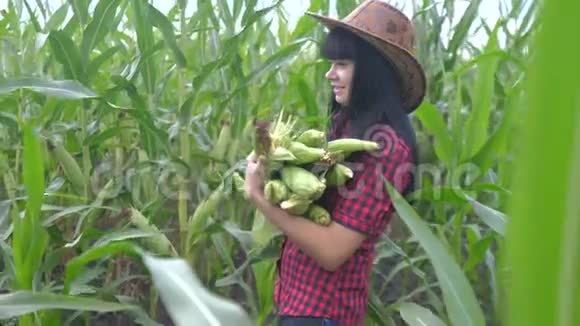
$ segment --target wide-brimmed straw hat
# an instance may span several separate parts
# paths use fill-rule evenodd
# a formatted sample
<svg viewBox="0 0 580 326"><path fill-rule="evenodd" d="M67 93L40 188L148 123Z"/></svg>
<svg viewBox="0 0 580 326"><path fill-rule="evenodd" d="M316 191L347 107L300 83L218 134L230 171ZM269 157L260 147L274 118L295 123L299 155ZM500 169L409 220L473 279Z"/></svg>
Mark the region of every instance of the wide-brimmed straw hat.
<svg viewBox="0 0 580 326"><path fill-rule="evenodd" d="M310 12L305 13L319 20L330 30L340 26L351 31L377 48L397 71L401 79L403 106L409 114L420 105L426 93L426 78L423 68L414 55L415 29L410 19L398 9L384 2L377 0L366 0L342 20L335 19Z"/></svg>

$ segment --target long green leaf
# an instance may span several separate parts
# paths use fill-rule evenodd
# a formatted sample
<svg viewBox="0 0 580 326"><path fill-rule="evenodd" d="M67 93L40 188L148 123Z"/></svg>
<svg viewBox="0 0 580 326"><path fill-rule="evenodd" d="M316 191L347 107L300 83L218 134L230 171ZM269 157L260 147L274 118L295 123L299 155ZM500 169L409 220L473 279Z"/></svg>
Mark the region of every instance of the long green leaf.
<svg viewBox="0 0 580 326"><path fill-rule="evenodd" d="M394 308L400 311L402 319L410 326L445 326L445 323L435 315L429 310L414 303L408 302L403 302L405 303L397 304Z"/></svg>
<svg viewBox="0 0 580 326"><path fill-rule="evenodd" d="M143 0L132 0L133 13L135 21L134 20L137 36L137 40L139 51L143 54L151 50L155 45L155 41L153 31L153 25L151 21L150 12L147 8L147 2ZM146 58L141 56L140 71L148 94L154 94L155 92L157 68L153 57L151 55Z"/></svg>
<svg viewBox="0 0 580 326"><path fill-rule="evenodd" d="M69 3L73 9L73 11L75 14L78 20L81 24L83 26L87 24L89 16L89 11L88 13L89 5L89 1L91 0L68 0Z"/></svg>
<svg viewBox="0 0 580 326"><path fill-rule="evenodd" d="M91 90L85 87L76 81L68 80L54 80L35 78L15 78L0 81L0 95L10 93L19 89L27 89L50 96L67 99L80 99L95 98L99 96Z"/></svg>
<svg viewBox="0 0 580 326"><path fill-rule="evenodd" d="M176 61L178 67L183 68L187 66L187 61L184 54L179 47L173 26L166 16L153 6L151 4L147 4L147 9L149 12L150 17L153 24L155 26L160 30L163 36L165 42L171 50Z"/></svg>
<svg viewBox="0 0 580 326"><path fill-rule="evenodd" d="M73 79L83 83L85 82L85 74L84 65L82 64L80 52L77 46L68 34L63 31L59 30L50 32L48 39L53 53L57 61L63 65L66 79Z"/></svg>
<svg viewBox="0 0 580 326"><path fill-rule="evenodd" d="M451 166L454 162L455 156L456 154L455 145L448 130L442 115L435 106L427 101L423 102L416 112L417 116L428 131L434 135L435 139L435 151L437 155L447 166Z"/></svg>
<svg viewBox="0 0 580 326"><path fill-rule="evenodd" d="M102 41L107 34L109 32L114 28L115 16L121 0L100 0L94 11L93 17L91 21L87 26L83 32L83 36L81 46L81 52L82 62L86 65L89 61L90 53L100 41Z"/></svg>
<svg viewBox="0 0 580 326"><path fill-rule="evenodd" d="M507 263L510 270L508 303L509 311L504 321L506 325L548 325L571 326L580 324L580 281L578 277L580 273L580 200L580 116L579 103L580 75L580 46L578 42L571 42L570 37L580 31L580 19L576 16L580 9L580 2L574 0L542 1L541 26L534 41L535 52L529 68L530 73L523 104L523 128L518 139L518 153L512 172L514 176L513 197L508 211L512 219L507 231ZM553 112L546 108L557 108Z"/></svg>
<svg viewBox="0 0 580 326"><path fill-rule="evenodd" d="M464 14L459 22L454 28L454 33L452 38L449 43L447 51L452 55L451 61L447 66L452 66L458 54L458 50L460 46L464 43L467 36L478 13L480 5L482 2L482 0L472 0L469 4Z"/></svg>
<svg viewBox="0 0 580 326"><path fill-rule="evenodd" d="M65 272L64 289L65 294L69 294L71 284L81 272L83 267L92 261L113 255L122 254L133 256L135 256L140 249L135 244L128 242L118 241L120 242L110 242L105 245L101 245L93 247L85 251L79 256L77 256L68 262Z"/></svg>
<svg viewBox="0 0 580 326"><path fill-rule="evenodd" d="M61 7L54 12L50 17L44 28L44 33L47 33L53 30L60 28L60 27L66 18L68 14L68 4L64 3Z"/></svg>
<svg viewBox="0 0 580 326"><path fill-rule="evenodd" d="M170 316L177 326L195 325L204 326L215 326L228 325L249 326L253 325L246 313L235 301L218 296L208 291L183 259L165 259L144 255L143 260L150 272L154 283L157 288Z"/></svg>
<svg viewBox="0 0 580 326"><path fill-rule="evenodd" d="M25 291L19 291L0 295L0 319L7 319L16 317L30 313L54 309L102 312L111 312L129 310L136 310L140 308L131 305L113 302L108 302L97 299L47 293L36 293Z"/></svg>
<svg viewBox="0 0 580 326"><path fill-rule="evenodd" d="M498 58L494 56L485 59L478 64L478 75L474 90L472 110L468 120L465 125L464 134L466 135L462 152L462 158L465 159L471 158L474 154L478 152L485 143L489 127L490 114L492 110L495 76L498 63ZM499 21L489 39L485 52L495 51L498 46L498 32L501 25Z"/></svg>
<svg viewBox="0 0 580 326"><path fill-rule="evenodd" d="M453 325L466 325L481 326L485 325L485 321L482 310L477 300L473 289L470 285L468 280L457 263L441 242L421 219L417 213L387 180L385 180L386 186L395 207L400 217L410 229L421 246L427 254L435 270L436 275L441 287L449 319L452 321Z"/></svg>

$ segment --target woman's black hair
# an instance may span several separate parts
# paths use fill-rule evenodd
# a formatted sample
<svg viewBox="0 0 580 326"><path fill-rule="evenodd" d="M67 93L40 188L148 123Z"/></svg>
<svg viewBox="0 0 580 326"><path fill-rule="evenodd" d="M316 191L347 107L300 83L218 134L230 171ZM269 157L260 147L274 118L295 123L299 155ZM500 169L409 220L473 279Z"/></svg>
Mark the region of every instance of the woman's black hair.
<svg viewBox="0 0 580 326"><path fill-rule="evenodd" d="M415 160L417 159L416 140L414 131L407 112L403 108L400 81L399 77L390 63L370 44L355 34L343 28L334 28L329 32L321 50L322 56L329 60L352 60L354 64L354 75L352 80L351 97L349 105L343 109L351 127L349 131L353 137L364 139L368 137L365 133L378 122L387 124L407 143ZM330 116L342 107L332 95L329 110ZM410 185L403 193L407 193L413 190L414 181L410 181Z"/></svg>

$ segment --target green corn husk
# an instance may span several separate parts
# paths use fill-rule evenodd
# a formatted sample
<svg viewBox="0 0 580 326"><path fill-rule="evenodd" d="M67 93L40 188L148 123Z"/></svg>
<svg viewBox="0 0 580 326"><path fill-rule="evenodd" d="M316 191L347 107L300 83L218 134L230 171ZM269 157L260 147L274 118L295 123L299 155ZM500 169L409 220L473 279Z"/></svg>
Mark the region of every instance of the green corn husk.
<svg viewBox="0 0 580 326"><path fill-rule="evenodd" d="M347 180L353 178L353 171L348 167L342 164L334 164L328 171L325 175L326 185L329 186L341 186L345 184Z"/></svg>
<svg viewBox="0 0 580 326"><path fill-rule="evenodd" d="M311 199L318 199L323 193L326 188L324 179L320 179L315 175L306 169L296 166L285 166L280 169L281 180L287 185L291 192L301 197Z"/></svg>
<svg viewBox="0 0 580 326"><path fill-rule="evenodd" d="M245 181L243 177L237 172L232 173L232 179L233 187L235 191L241 194L247 199L247 195L245 191Z"/></svg>
<svg viewBox="0 0 580 326"><path fill-rule="evenodd" d="M326 209L319 205L315 204L311 204L308 209L306 213L306 217L311 220L317 224L324 226L328 226L331 222L331 218L330 214Z"/></svg>
<svg viewBox="0 0 580 326"><path fill-rule="evenodd" d="M320 148L324 145L325 139L325 133L321 131L314 129L309 129L300 134L295 140L296 141L310 147L316 147Z"/></svg>
<svg viewBox="0 0 580 326"><path fill-rule="evenodd" d="M377 142L369 141L353 138L343 138L334 140L328 142L328 146L327 150L330 152L334 152L341 151L348 155L353 152L362 151L374 151L379 149L379 145Z"/></svg>
<svg viewBox="0 0 580 326"><path fill-rule="evenodd" d="M320 161L324 156L326 152L324 149L320 148L311 147L307 146L302 143L296 141L292 141L289 145L288 150L297 158L291 162L297 164L306 164Z"/></svg>
<svg viewBox="0 0 580 326"><path fill-rule="evenodd" d="M291 194L289 198L285 200L280 203L280 207L289 213L293 215L302 215L306 213L309 207L312 203L312 200L299 196L295 194Z"/></svg>
<svg viewBox="0 0 580 326"><path fill-rule="evenodd" d="M217 139L214 144L214 147L211 153L213 157L217 160L223 160L231 144L232 139L231 114L232 113L226 112L221 122L222 126L219 134Z"/></svg>
<svg viewBox="0 0 580 326"><path fill-rule="evenodd" d="M283 201L288 199L290 196L290 192L288 188L283 181L279 180L271 180L266 183L264 190L265 194L268 201L274 204L277 204Z"/></svg>
<svg viewBox="0 0 580 326"><path fill-rule="evenodd" d="M297 158L291 151L283 147L279 146L274 148L271 152L269 157L267 158L271 161L295 161Z"/></svg>
<svg viewBox="0 0 580 326"><path fill-rule="evenodd" d="M173 246L169 239L153 224L135 208L129 208L130 213L129 215L131 223L133 224L142 231L149 232L153 235L144 239L144 241L149 248L158 254L176 257L178 254L176 250Z"/></svg>

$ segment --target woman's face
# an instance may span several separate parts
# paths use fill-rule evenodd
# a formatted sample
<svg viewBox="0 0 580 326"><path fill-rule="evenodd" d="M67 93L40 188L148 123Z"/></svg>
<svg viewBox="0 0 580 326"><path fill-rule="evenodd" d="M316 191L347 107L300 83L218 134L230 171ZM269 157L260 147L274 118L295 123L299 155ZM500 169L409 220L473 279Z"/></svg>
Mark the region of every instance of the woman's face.
<svg viewBox="0 0 580 326"><path fill-rule="evenodd" d="M329 70L325 76L331 83L333 95L334 95L337 102L342 105L348 105L351 97L352 83L354 72L354 62L350 60L331 60L331 66Z"/></svg>

